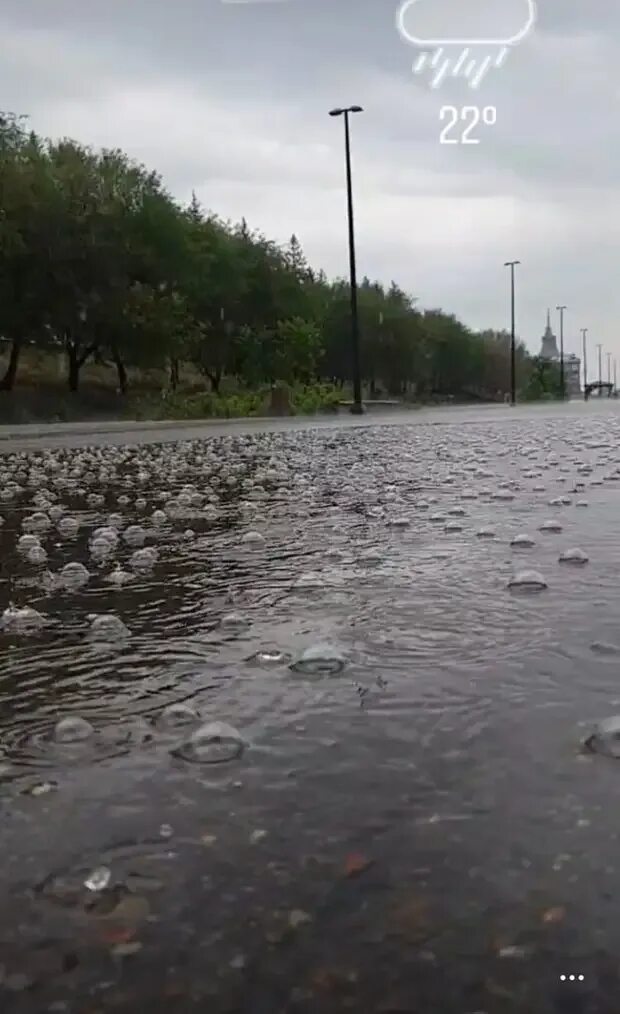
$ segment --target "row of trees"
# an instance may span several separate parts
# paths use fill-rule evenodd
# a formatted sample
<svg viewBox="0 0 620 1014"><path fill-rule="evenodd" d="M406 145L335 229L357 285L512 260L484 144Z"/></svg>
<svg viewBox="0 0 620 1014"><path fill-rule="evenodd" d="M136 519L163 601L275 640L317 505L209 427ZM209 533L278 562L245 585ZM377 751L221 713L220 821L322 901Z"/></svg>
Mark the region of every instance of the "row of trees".
<svg viewBox="0 0 620 1014"><path fill-rule="evenodd" d="M116 150L95 151L72 141L50 142L29 131L23 117L0 113L0 334L10 345L9 363L0 385L5 392L14 389L22 348L31 343L66 354L68 389L78 391L81 369L90 357L115 363L120 391L127 391L128 367L167 367L174 388L182 361L192 361L216 393L226 375L251 388L264 383L329 380L342 385L350 379L349 286L344 280L329 281L322 271L312 271L295 236L282 248L245 224L231 224L203 211L195 196L188 207L181 207L164 188L161 178ZM359 291L363 374L372 392L382 390L395 395L414 390L419 394L502 396L509 386L509 335L492 331L472 332L455 317L440 310L424 311L394 282L388 288L364 278ZM532 362L519 344L518 364L520 387L531 383Z"/></svg>

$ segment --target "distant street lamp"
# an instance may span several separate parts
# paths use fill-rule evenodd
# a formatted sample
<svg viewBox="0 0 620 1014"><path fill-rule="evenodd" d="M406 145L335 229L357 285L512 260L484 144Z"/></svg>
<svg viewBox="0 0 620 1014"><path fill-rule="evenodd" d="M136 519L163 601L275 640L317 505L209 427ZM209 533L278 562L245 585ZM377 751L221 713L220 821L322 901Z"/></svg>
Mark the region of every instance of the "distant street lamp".
<svg viewBox="0 0 620 1014"><path fill-rule="evenodd" d="M520 261L516 260L511 262L505 262L505 267L510 267L511 271L511 393L510 397L511 405L515 406L516 400L515 358L515 266L520 265Z"/></svg>
<svg viewBox="0 0 620 1014"><path fill-rule="evenodd" d="M352 357L353 373L353 404L351 410L352 414L363 414L361 382L359 328L358 321L357 292L355 253L353 204L352 191L350 146L349 114L363 112L362 107L355 105L347 108L337 108L330 111L330 116L344 116L345 132L345 151L348 213L348 228L350 271Z"/></svg>
<svg viewBox="0 0 620 1014"><path fill-rule="evenodd" d="M607 357L607 383L611 385L611 361L612 355L609 351L606 355Z"/></svg>
<svg viewBox="0 0 620 1014"><path fill-rule="evenodd" d="M614 359L614 366L613 371L614 379L613 384L614 382L614 391L617 391L617 362L615 358Z"/></svg>
<svg viewBox="0 0 620 1014"><path fill-rule="evenodd" d="M602 343L597 344L598 353L599 381L599 385L602 383ZM599 386L599 397L601 396L601 389Z"/></svg>
<svg viewBox="0 0 620 1014"><path fill-rule="evenodd" d="M562 399L565 399L565 386L564 363L564 312L567 308L566 305L562 305L556 307L560 314L560 387Z"/></svg>
<svg viewBox="0 0 620 1014"><path fill-rule="evenodd" d="M589 328L582 328L581 331L582 337L583 357L583 375L584 393L584 397L587 398L587 394L586 390L587 386L587 351L586 338Z"/></svg>

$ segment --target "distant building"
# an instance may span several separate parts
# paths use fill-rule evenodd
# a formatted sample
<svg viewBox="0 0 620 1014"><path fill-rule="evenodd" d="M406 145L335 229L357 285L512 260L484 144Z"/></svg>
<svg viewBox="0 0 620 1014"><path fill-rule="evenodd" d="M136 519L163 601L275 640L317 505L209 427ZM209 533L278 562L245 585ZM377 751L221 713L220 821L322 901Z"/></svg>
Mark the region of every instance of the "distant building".
<svg viewBox="0 0 620 1014"><path fill-rule="evenodd" d="M567 396L580 395L581 391L580 373L581 365L580 358L573 354L564 354L564 372L565 388ZM540 358L552 362L559 364L560 356L556 337L551 328L550 312L548 308L546 326L541 345Z"/></svg>

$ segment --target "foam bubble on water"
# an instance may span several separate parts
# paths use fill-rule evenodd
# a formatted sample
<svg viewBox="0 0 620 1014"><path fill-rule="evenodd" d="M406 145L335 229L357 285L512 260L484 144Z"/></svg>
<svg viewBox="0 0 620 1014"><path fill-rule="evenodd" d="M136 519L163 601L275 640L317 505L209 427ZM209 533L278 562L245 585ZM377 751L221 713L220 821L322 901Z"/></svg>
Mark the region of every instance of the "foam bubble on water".
<svg viewBox="0 0 620 1014"><path fill-rule="evenodd" d="M35 545L30 548L26 554L26 558L29 563L34 566L41 566L46 563L48 556L47 552L43 546L39 545Z"/></svg>
<svg viewBox="0 0 620 1014"><path fill-rule="evenodd" d="M68 562L60 571L57 576L57 581L63 586L68 589L77 589L86 585L90 578L90 573L84 565L78 562Z"/></svg>
<svg viewBox="0 0 620 1014"><path fill-rule="evenodd" d="M105 577L105 581L118 587L120 587L134 580L134 576L130 573L122 568L120 564L117 563L116 567Z"/></svg>
<svg viewBox="0 0 620 1014"><path fill-rule="evenodd" d="M561 554L559 558L559 562L564 563L568 563L576 565L583 565L589 561L587 554L581 549L576 547L574 548L566 549Z"/></svg>
<svg viewBox="0 0 620 1014"><path fill-rule="evenodd" d="M79 531L79 521L74 517L70 515L62 516L57 523L57 529L62 538L75 538Z"/></svg>
<svg viewBox="0 0 620 1014"><path fill-rule="evenodd" d="M22 529L26 532L32 532L45 533L51 526L51 522L49 517L45 514L41 512L36 512L22 520Z"/></svg>
<svg viewBox="0 0 620 1014"><path fill-rule="evenodd" d="M101 614L90 617L89 639L93 641L102 642L110 642L123 641L131 636L131 632L117 615L113 614Z"/></svg>
<svg viewBox="0 0 620 1014"><path fill-rule="evenodd" d="M147 531L140 525L131 525L124 531L123 538L127 545L134 547L142 547L147 537Z"/></svg>
<svg viewBox="0 0 620 1014"><path fill-rule="evenodd" d="M529 535L525 533L520 533L512 538L510 544L512 548L532 548L535 544L535 540Z"/></svg>
<svg viewBox="0 0 620 1014"><path fill-rule="evenodd" d="M551 519L544 522L539 528L540 531L546 533L560 533L563 529L561 523L555 520Z"/></svg>
<svg viewBox="0 0 620 1014"><path fill-rule="evenodd" d="M494 538L496 534L495 530L489 527L481 527L476 533L477 537L482 538Z"/></svg>
<svg viewBox="0 0 620 1014"><path fill-rule="evenodd" d="M249 621L247 618L236 612L232 612L223 616L219 624L224 628L234 631L244 629L249 625Z"/></svg>
<svg viewBox="0 0 620 1014"><path fill-rule="evenodd" d="M591 734L585 741L584 745L594 752L609 756L615 759L620 759L620 716L613 716L597 723L594 730Z"/></svg>
<svg viewBox="0 0 620 1014"><path fill-rule="evenodd" d="M345 665L345 657L338 649L326 642L322 642L305 649L297 660L289 667L292 671L310 675L333 674L341 672Z"/></svg>
<svg viewBox="0 0 620 1014"><path fill-rule="evenodd" d="M242 544L257 547L261 546L265 544L265 539L262 534L255 530L252 530L245 532L241 539Z"/></svg>
<svg viewBox="0 0 620 1014"><path fill-rule="evenodd" d="M145 547L135 551L132 555L129 561L129 565L136 571L144 573L153 569L157 562L158 558L157 550L153 547Z"/></svg>
<svg viewBox="0 0 620 1014"><path fill-rule="evenodd" d="M524 570L515 574L509 581L508 586L510 589L527 591L542 591L548 587L547 583L541 573L534 570Z"/></svg>
<svg viewBox="0 0 620 1014"><path fill-rule="evenodd" d="M68 716L59 720L54 727L53 737L56 743L68 744L82 742L93 737L95 730L91 723L80 716Z"/></svg>
<svg viewBox="0 0 620 1014"><path fill-rule="evenodd" d="M199 713L189 705L181 702L168 705L163 710L157 720L157 725L164 729L171 729L196 724L200 718Z"/></svg>
<svg viewBox="0 0 620 1014"><path fill-rule="evenodd" d="M275 646L264 648L256 652L248 661L256 662L259 665L267 667L274 666L279 666L289 662L290 656Z"/></svg>
<svg viewBox="0 0 620 1014"><path fill-rule="evenodd" d="M463 526L460 522L454 521L448 521L444 527L444 531L447 533L461 532L463 530Z"/></svg>
<svg viewBox="0 0 620 1014"><path fill-rule="evenodd" d="M33 534L25 534L20 536L17 542L17 550L24 555L26 555L34 548L41 545L38 537Z"/></svg>
<svg viewBox="0 0 620 1014"><path fill-rule="evenodd" d="M158 509L153 512L151 516L151 520L154 525L159 527L167 523L168 519L166 513L159 509Z"/></svg>
<svg viewBox="0 0 620 1014"><path fill-rule="evenodd" d="M175 755L193 763L204 764L218 764L233 761L241 756L245 745L241 734L232 726L223 722L216 721L203 724L191 734L189 738L172 751Z"/></svg>
<svg viewBox="0 0 620 1014"><path fill-rule="evenodd" d="M46 617L35 609L28 606L20 607L10 606L5 609L0 618L0 629L6 632L25 635L37 632L49 622Z"/></svg>

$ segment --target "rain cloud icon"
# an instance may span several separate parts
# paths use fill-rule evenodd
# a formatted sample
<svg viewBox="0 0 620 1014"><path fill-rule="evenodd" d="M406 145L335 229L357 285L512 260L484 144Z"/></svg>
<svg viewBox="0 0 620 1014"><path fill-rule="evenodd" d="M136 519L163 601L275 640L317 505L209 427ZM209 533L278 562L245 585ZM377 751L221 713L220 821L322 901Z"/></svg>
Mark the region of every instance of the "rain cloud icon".
<svg viewBox="0 0 620 1014"><path fill-rule="evenodd" d="M524 39L535 24L537 12L535 0L462 0L457 4L452 0L404 0L397 13L396 23L399 34L408 43L422 50L413 66L414 73L420 74L429 69L432 88L438 88L446 77L464 76L474 90L478 87L492 66L501 68L511 48Z"/></svg>

